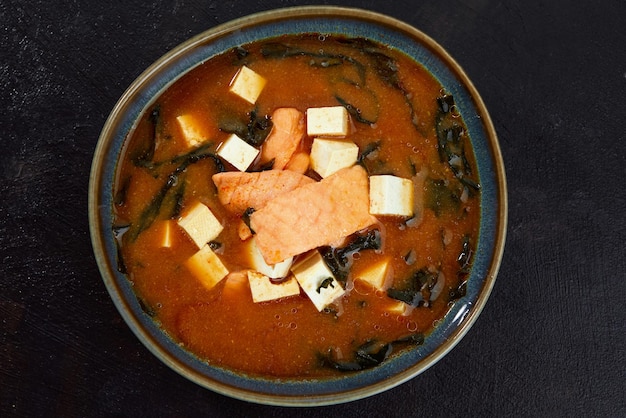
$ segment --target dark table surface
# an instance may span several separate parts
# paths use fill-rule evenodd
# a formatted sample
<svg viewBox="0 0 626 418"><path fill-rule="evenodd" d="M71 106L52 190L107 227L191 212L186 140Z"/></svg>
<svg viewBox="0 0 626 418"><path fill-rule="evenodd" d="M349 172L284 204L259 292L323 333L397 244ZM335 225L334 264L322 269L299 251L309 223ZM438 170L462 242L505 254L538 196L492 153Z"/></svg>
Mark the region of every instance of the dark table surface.
<svg viewBox="0 0 626 418"><path fill-rule="evenodd" d="M0 416L343 416L626 416L626 186L626 4L623 0L539 2L482 0L440 1L372 1L315 2L286 0L100 2L31 1L3 0L0 11ZM92 255L87 216L87 190L92 154L107 115L129 84L155 59L191 36L236 17L272 8L315 3L357 6L403 19L437 40L462 65L484 98L498 132L508 176L509 216L507 245L498 280L485 310L467 336L444 359L418 377L383 394L335 407L290 409L250 404L218 395L184 379L157 360L128 329L108 295Z"/></svg>

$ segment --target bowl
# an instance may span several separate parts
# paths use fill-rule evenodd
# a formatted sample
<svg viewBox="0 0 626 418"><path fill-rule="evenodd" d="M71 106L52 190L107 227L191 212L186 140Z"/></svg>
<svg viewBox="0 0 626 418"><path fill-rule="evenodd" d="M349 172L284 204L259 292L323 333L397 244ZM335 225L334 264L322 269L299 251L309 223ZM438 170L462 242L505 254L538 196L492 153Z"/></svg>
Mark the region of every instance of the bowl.
<svg viewBox="0 0 626 418"><path fill-rule="evenodd" d="M388 390L419 375L447 354L463 337L475 322L486 303L495 281L504 247L507 218L507 197L504 167L495 131L484 103L468 76L446 51L432 39L414 27L390 17L361 9L321 6L280 9L254 14L215 27L192 38L172 50L146 69L130 86L116 104L103 128L94 154L89 185L89 214L91 237L95 257L105 285L117 309L136 336L159 360L184 377L217 393L255 403L288 406L311 406L335 404L356 400ZM142 309L127 277L118 271L116 264L117 251L115 238L112 232L113 189L117 163L126 138L140 116L156 97L182 75L209 58L239 45L280 35L299 33L318 33L362 37L390 46L403 52L424 66L455 99L460 112L464 117L474 150L482 190L480 195L481 222L474 260L464 296L455 303L447 314L427 337L423 344L405 351L377 367L337 378L319 379L274 379L250 377L206 364L170 339Z"/></svg>

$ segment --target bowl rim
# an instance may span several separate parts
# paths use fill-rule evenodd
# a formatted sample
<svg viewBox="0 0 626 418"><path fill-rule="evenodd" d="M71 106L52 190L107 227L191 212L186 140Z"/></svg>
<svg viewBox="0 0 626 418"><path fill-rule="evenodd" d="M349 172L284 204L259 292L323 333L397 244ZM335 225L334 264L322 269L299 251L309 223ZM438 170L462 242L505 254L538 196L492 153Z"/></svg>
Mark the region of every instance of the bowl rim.
<svg viewBox="0 0 626 418"><path fill-rule="evenodd" d="M184 377L215 392L241 400L263 404L285 406L316 406L337 404L365 398L393 388L411 379L429 368L442 358L459 343L479 317L493 289L504 251L508 218L507 186L503 160L494 126L484 103L476 88L459 64L452 58L444 48L420 30L400 20L380 13L358 8L334 6L299 6L264 11L238 18L211 28L192 37L167 52L140 74L121 96L104 124L94 152L90 174L88 194L88 208L91 242L99 270L108 292L121 316L136 336L159 360ZM417 40L421 46L428 49L446 64L467 90L480 117L488 144L494 171L496 204L493 234L494 245L478 297L467 313L459 321L451 335L435 350L408 369L374 384L337 393L327 393L319 395L279 395L256 392L252 389L236 387L206 376L186 362L174 357L163 343L155 338L133 311L115 279L116 274L113 260L106 255L105 233L111 234L101 224L101 210L110 210L110 206L102 204L103 166L111 163L107 156L107 150L118 127L117 120L127 104L135 98L146 86L144 82L162 71L170 62L201 45L249 27L296 19L314 18L348 19L367 22L368 24L390 28Z"/></svg>

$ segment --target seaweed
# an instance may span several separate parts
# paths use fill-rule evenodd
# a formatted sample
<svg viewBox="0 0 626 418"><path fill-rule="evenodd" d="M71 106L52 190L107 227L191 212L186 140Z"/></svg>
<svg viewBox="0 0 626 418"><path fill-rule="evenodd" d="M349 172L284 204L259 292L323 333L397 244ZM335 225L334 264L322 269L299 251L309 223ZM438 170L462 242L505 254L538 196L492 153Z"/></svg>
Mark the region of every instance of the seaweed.
<svg viewBox="0 0 626 418"><path fill-rule="evenodd" d="M255 209L251 207L248 207L244 212L241 217L242 220L245 224L250 230L254 236L255 232L251 227L251 216L255 211Z"/></svg>
<svg viewBox="0 0 626 418"><path fill-rule="evenodd" d="M166 196L172 187L177 184L179 173L177 169L168 176L166 182L161 188L153 197L148 205L144 209L137 220L131 224L128 233L129 239L134 242L142 232L151 226L159 214Z"/></svg>
<svg viewBox="0 0 626 418"><path fill-rule="evenodd" d="M460 193L453 189L451 184L445 180L439 179L427 178L425 182L426 196L425 202L426 206L434 212L435 216L439 217L446 211L457 211L460 206Z"/></svg>
<svg viewBox="0 0 626 418"><path fill-rule="evenodd" d="M227 112L221 116L218 125L220 130L229 133L234 133L252 146L260 146L265 140L269 134L273 125L270 116L266 115L259 116L257 108L247 113L247 118L243 118L232 112Z"/></svg>
<svg viewBox="0 0 626 418"><path fill-rule="evenodd" d="M121 181L120 186L117 190L114 195L113 201L116 206L122 206L125 204L127 196L129 185L130 187L131 176L127 176Z"/></svg>
<svg viewBox="0 0 626 418"><path fill-rule="evenodd" d="M414 307L421 306L427 306L431 296L431 292L437 283L438 279L438 273L431 272L424 268L421 268L412 274L409 279L405 282L405 286L401 288L390 288L387 290L387 294L390 298L398 300L408 304Z"/></svg>
<svg viewBox="0 0 626 418"><path fill-rule="evenodd" d="M457 287L450 290L449 295L449 302L451 303L465 296L466 294L467 285L467 281L463 280Z"/></svg>
<svg viewBox="0 0 626 418"><path fill-rule="evenodd" d="M353 105L338 95L334 95L335 98L348 112L357 122L370 125L376 123L377 120L379 115L375 115L375 117L370 119L364 117L362 109Z"/></svg>
<svg viewBox="0 0 626 418"><path fill-rule="evenodd" d="M334 278L332 277L328 277L322 281L316 290L318 294L320 293L322 288L325 289L326 289L330 286L332 288L336 287L333 284Z"/></svg>
<svg viewBox="0 0 626 418"><path fill-rule="evenodd" d="M339 359L333 354L334 350L331 348L325 353L318 353L317 357L320 366L334 369L341 372L354 372L372 368L378 366L386 360L395 352L407 346L417 346L424 343L426 337L421 333L413 333L390 342L384 342L374 339L370 339L357 346L351 358Z"/></svg>
<svg viewBox="0 0 626 418"><path fill-rule="evenodd" d="M123 274L127 274L127 267L123 258L122 249L122 239L124 235L129 229L129 225L125 225L121 226L114 226L112 229L115 240L116 250L116 266L118 271Z"/></svg>
<svg viewBox="0 0 626 418"><path fill-rule="evenodd" d="M415 250L414 249L410 249L402 258L408 266L414 264L417 258L417 255Z"/></svg>
<svg viewBox="0 0 626 418"><path fill-rule="evenodd" d="M137 300L138 302L140 307L145 314L152 318L156 317L156 311L141 298L137 296Z"/></svg>
<svg viewBox="0 0 626 418"><path fill-rule="evenodd" d="M446 113L451 112L454 106L455 106L455 102L453 96L449 94L443 94L437 97L437 102L439 109L439 111L445 114Z"/></svg>
<svg viewBox="0 0 626 418"><path fill-rule="evenodd" d="M235 55L236 59L234 64L239 66L246 63L247 59L250 55L250 52L242 46L238 46L234 48L233 47L232 51Z"/></svg>
<svg viewBox="0 0 626 418"><path fill-rule="evenodd" d="M180 214L182 210L183 205L183 201L187 182L181 180L173 189L173 191L170 196L172 198L164 200L164 205L168 204L169 208L169 213L165 216L169 219L177 218Z"/></svg>
<svg viewBox="0 0 626 418"><path fill-rule="evenodd" d="M466 271L470 265L470 262L473 255L473 251L471 247L469 235L465 234L463 238L462 244L462 248L457 259L458 264L460 265L461 271Z"/></svg>
<svg viewBox="0 0 626 418"><path fill-rule="evenodd" d="M261 50L261 54L264 58L271 59L283 59L293 57L307 57L310 59L309 63L312 67L327 68L339 66L347 63L351 65L356 69L359 76L359 80L361 84L365 84L366 74L366 66L357 60L349 56L342 54L331 54L319 51L315 52L290 46L282 43L274 42L264 44Z"/></svg>
<svg viewBox="0 0 626 418"><path fill-rule="evenodd" d="M471 270L471 263L474 252L471 242L471 237L467 234L463 236L461 252L460 250L457 260L459 265L459 269L457 273L458 284L456 288L451 289L449 293L449 302L452 302L465 296L467 287L467 279Z"/></svg>
<svg viewBox="0 0 626 418"><path fill-rule="evenodd" d="M357 162L359 164L363 164L364 160L370 155L375 152L379 150L382 142L383 141L379 140L377 141L371 142L364 147L363 150L358 157Z"/></svg>
<svg viewBox="0 0 626 418"><path fill-rule="evenodd" d="M380 231L376 229L372 229L363 235L354 235L351 241L343 247L322 247L320 250L322 257L337 280L345 284L352 264L352 255L357 252L368 250L379 250L381 247L381 235Z"/></svg>
<svg viewBox="0 0 626 418"><path fill-rule="evenodd" d="M372 41L362 38L338 38L339 42L357 51L367 58L374 74L385 84L401 93L409 110L409 118L416 131L423 135L424 133L419 125L410 92L404 86L399 76L397 61L389 55L385 51ZM328 53L321 51L312 51L295 47L277 42L273 42L262 45L261 54L265 59L283 59L293 57L310 57L309 65L321 68L328 68L348 64L352 65L358 73L358 82L354 83L361 87L365 87L368 66L362 62L348 55ZM355 118L358 122L372 124L377 118L364 117L362 110L343 95L336 95L337 99Z"/></svg>
<svg viewBox="0 0 626 418"><path fill-rule="evenodd" d="M151 161L143 160L134 162L138 166L144 168L151 172L153 176L158 177L159 171L163 166L187 164L187 165L192 164L206 158L209 158L213 160L216 166L216 171L221 172L226 171L226 168L218 155L208 150L213 146L213 142L206 142L186 153L180 154L168 159L161 161Z"/></svg>
<svg viewBox="0 0 626 418"><path fill-rule="evenodd" d="M453 96L447 93L443 93L437 97L438 110L435 117L435 124L439 157L441 162L447 163L454 175L470 194L480 191L481 187L480 183L470 177L473 175L472 167L466 155L464 138L466 134L465 128L458 120L458 116L456 104Z"/></svg>
<svg viewBox="0 0 626 418"><path fill-rule="evenodd" d="M153 160L158 140L158 136L161 123L161 109L160 104L156 104L149 113L148 120L151 126L150 134L140 143L140 147L137 148L134 155L131 159L135 164L140 166Z"/></svg>
<svg viewBox="0 0 626 418"><path fill-rule="evenodd" d="M160 214L164 206L170 208L167 218L170 218L178 215L182 207L185 184L182 180L181 176L189 166L207 158L212 159L216 166L217 171L225 171L224 165L218 156L205 150L210 145L206 145L196 149L188 153L177 156L167 162L170 163L177 163L178 165L174 170L167 175L164 183L157 193L153 196L150 202L144 209L137 220L131 224L128 233L130 241L135 241L139 234L151 226L154 221ZM155 169L166 162L156 164L151 169Z"/></svg>
<svg viewBox="0 0 626 418"><path fill-rule="evenodd" d="M401 93L408 107L410 120L417 132L423 134L422 130L419 125L417 119L414 105L411 98L411 94L404 86L399 76L397 63L394 58L386 54L384 50L371 41L361 38L357 38L349 42L355 47L366 54L371 60L372 66L379 79L389 86Z"/></svg>

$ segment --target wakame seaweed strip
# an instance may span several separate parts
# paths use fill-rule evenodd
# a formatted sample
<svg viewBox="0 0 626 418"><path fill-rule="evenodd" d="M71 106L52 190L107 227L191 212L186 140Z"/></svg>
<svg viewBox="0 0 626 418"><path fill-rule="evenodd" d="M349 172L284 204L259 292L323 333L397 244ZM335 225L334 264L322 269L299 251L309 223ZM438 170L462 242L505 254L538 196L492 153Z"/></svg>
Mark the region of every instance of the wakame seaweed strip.
<svg viewBox="0 0 626 418"><path fill-rule="evenodd" d="M411 95L406 89L398 76L398 68L395 60L372 42L363 38L345 39L338 38L341 42L370 58L374 72L380 80L401 93L409 109L410 120L416 131L426 137L416 118L416 114ZM330 54L322 52L315 52L293 47L279 42L271 42L264 45L261 49L261 54L264 58L279 59L302 56L311 57L310 65L315 67L328 68L347 63L354 65L359 74L360 86L365 88L367 66L355 58L342 54ZM349 99L339 96L335 97L359 122L371 124L370 120L361 116L356 106L346 107L350 104Z"/></svg>
<svg viewBox="0 0 626 418"><path fill-rule="evenodd" d="M161 123L160 105L158 104L151 109L148 119L151 126L151 131L147 138L144 139L143 146L137 149L133 158L131 158L135 165L142 166L150 163L153 159L157 144L157 138Z"/></svg>
<svg viewBox="0 0 626 418"><path fill-rule="evenodd" d="M129 227L127 224L123 226L115 226L112 228L115 240L116 247L117 269L121 274L127 274L128 270L122 255L122 238L124 234L128 231Z"/></svg>
<svg viewBox="0 0 626 418"><path fill-rule="evenodd" d="M371 142L367 144L361 153L358 157L357 162L358 163L363 165L364 160L372 153L377 151L381 149L380 148L382 141L378 140L378 141Z"/></svg>
<svg viewBox="0 0 626 418"><path fill-rule="evenodd" d="M375 340L367 340L356 348L353 354L353 359L336 359L332 354L332 350L328 350L328 354L318 353L317 356L319 363L322 367L329 367L342 372L353 372L368 369L379 365L391 356L392 353L405 346L410 345L418 346L424 343L426 337L421 333L414 333L386 343Z"/></svg>
<svg viewBox="0 0 626 418"><path fill-rule="evenodd" d="M168 192L178 181L178 169L169 175L166 182L161 188L153 197L151 201L142 212L137 221L132 223L128 232L130 241L134 241L138 237L140 233L147 229L154 221L157 217L159 213L164 200Z"/></svg>
<svg viewBox="0 0 626 418"><path fill-rule="evenodd" d="M252 146L260 146L265 140L272 129L273 123L268 115L259 116L258 110L254 109L248 112L246 119L230 111L226 112L220 117L218 125L220 130L229 133L233 133Z"/></svg>
<svg viewBox="0 0 626 418"><path fill-rule="evenodd" d="M429 271L425 268L423 268L416 271L410 278L402 288L391 288L387 289L387 296L393 299L399 300L410 305L415 307L430 299L430 292L437 283L437 274Z"/></svg>
<svg viewBox="0 0 626 418"><path fill-rule="evenodd" d="M356 68L359 75L359 82L362 86L365 82L366 66L354 58L341 54L330 54L322 52L314 52L294 47L280 43L266 43L261 49L261 53L264 58L275 59L283 59L293 57L305 56L311 58L310 65L315 67L326 68L332 67L348 63L352 65Z"/></svg>
<svg viewBox="0 0 626 418"><path fill-rule="evenodd" d="M353 105L338 95L334 95L335 99L347 110L350 115L356 119L359 123L370 124L370 125L376 123L378 116L374 119L370 120L363 117L361 109Z"/></svg>
<svg viewBox="0 0 626 418"><path fill-rule="evenodd" d="M465 133L465 128L457 121L458 115L455 111L456 107L453 95L444 93L437 98L438 108L435 118L435 125L439 157L441 162L446 162L462 185L468 188L469 193L478 192L481 188L480 183L470 178L472 174L471 166L465 152L463 137Z"/></svg>
<svg viewBox="0 0 626 418"><path fill-rule="evenodd" d="M174 193L173 204L168 218L176 215L181 209L184 190L184 183L180 179L180 175L186 170L188 166L204 159L209 158L213 160L216 165L216 169L220 172L225 171L224 165L218 156L210 152L205 152L201 147L189 153L176 157L169 161L181 163L168 175L164 184L158 192L153 197L150 202L142 212L137 221L131 224L128 232L130 241L134 241L138 237L141 232L150 227L159 214L166 198L171 189L178 190Z"/></svg>
<svg viewBox="0 0 626 418"><path fill-rule="evenodd" d="M329 287L334 288L333 281L334 281L333 277L328 277L321 282L317 289L316 288L317 293L321 293L321 289L325 289Z"/></svg>
<svg viewBox="0 0 626 418"><path fill-rule="evenodd" d="M381 247L381 232L377 229L373 229L362 235L355 235L350 242L343 247L334 248L330 247L322 247L319 251L331 271L337 280L345 284L352 264L350 256L356 252L367 250L379 250Z"/></svg>
<svg viewBox="0 0 626 418"><path fill-rule="evenodd" d="M429 178L427 178L425 184L426 197L425 202L426 206L434 212L437 217L441 216L446 211L457 211L460 207L460 198L457 192L452 189L450 184L447 184L445 180Z"/></svg>

